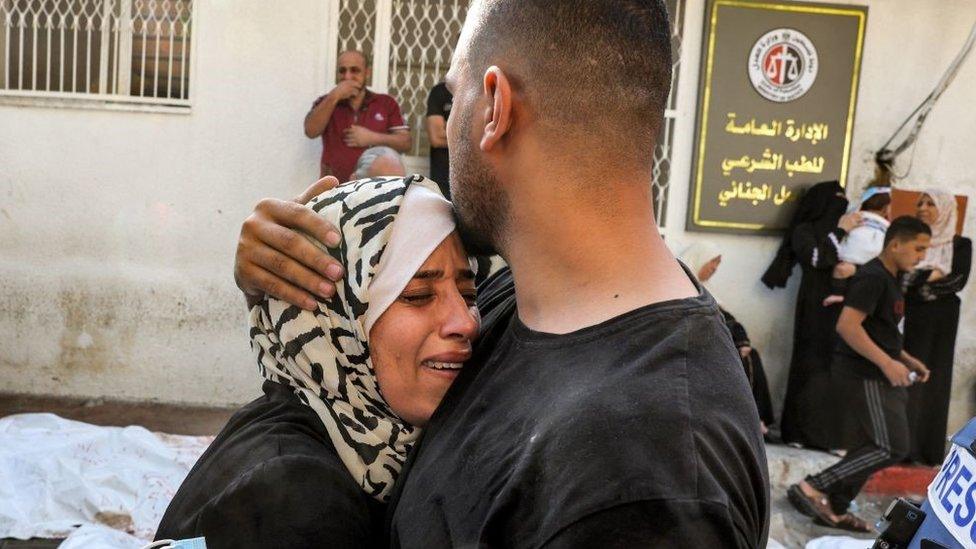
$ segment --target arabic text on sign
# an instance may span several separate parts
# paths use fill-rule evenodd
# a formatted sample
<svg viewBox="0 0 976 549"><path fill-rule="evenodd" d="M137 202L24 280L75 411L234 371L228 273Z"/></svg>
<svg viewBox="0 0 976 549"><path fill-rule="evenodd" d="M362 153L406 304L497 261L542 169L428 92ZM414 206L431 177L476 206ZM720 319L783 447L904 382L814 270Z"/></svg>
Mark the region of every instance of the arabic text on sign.
<svg viewBox="0 0 976 549"><path fill-rule="evenodd" d="M739 169L751 174L758 171L786 171L790 178L796 173L809 173L822 174L826 162L823 156L809 158L805 155L801 155L798 159L788 160L781 153L774 153L769 149L765 149L761 157L754 158L746 154L739 158L724 158L721 165L723 175L731 175L734 170Z"/></svg>
<svg viewBox="0 0 976 549"><path fill-rule="evenodd" d="M725 127L726 132L735 135L749 135L763 137L782 137L794 143L802 139L814 145L827 140L829 136L829 125L825 123L806 123L798 124L794 119L788 119L784 121L774 119L768 122L759 123L754 117L740 126L736 124L737 113L727 113L728 121Z"/></svg>
<svg viewBox="0 0 976 549"><path fill-rule="evenodd" d="M778 192L773 185L765 184L755 185L750 181L739 182L732 181L728 189L720 191L718 195L719 206L725 207L734 200L749 202L754 206L771 201L776 206L780 206L794 199L792 191L784 185L780 185Z"/></svg>

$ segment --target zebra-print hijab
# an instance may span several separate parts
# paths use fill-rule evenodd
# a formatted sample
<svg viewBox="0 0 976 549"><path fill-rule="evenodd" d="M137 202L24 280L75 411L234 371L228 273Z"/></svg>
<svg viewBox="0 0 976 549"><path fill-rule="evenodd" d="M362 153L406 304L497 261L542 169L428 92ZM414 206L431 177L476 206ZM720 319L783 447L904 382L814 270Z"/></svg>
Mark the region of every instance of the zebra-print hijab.
<svg viewBox="0 0 976 549"><path fill-rule="evenodd" d="M267 299L252 309L249 316L251 344L264 378L293 388L303 403L312 408L322 420L343 463L364 491L380 501L386 501L408 452L420 431L397 417L381 396L370 357L367 328L391 302L390 291L398 295L429 255L454 228L450 207L434 183L418 176L403 178L376 178L346 183L314 199L309 206L341 230L342 241L337 250L328 251L342 263L346 273L333 299L319 301L318 311L309 312L275 299ZM409 224L409 254L397 253L390 242L409 187L420 185L438 196L427 195L427 205L434 203L435 214L426 213L422 225ZM390 248L388 261L399 255L397 269L408 273L402 283L390 285L388 273L380 257ZM378 295L369 288L382 268L386 295ZM411 197L422 194L418 188Z"/></svg>

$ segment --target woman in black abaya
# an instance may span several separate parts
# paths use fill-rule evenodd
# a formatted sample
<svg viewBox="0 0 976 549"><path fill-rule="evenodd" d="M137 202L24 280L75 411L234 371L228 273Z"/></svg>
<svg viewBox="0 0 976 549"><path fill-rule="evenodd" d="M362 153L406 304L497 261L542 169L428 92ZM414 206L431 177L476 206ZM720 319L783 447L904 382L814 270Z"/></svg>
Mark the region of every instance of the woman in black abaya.
<svg viewBox="0 0 976 549"><path fill-rule="evenodd" d="M793 338L794 344L781 422L783 442L826 450L836 447L837 422L833 413L838 405L830 391L830 364L837 337L835 328L841 307L839 303L825 308L822 301L831 293L831 276L833 267L838 263L838 245L847 233L859 224L860 217L857 213L844 215L848 205L843 189L836 180L812 186L802 198L796 214L775 260L762 280L770 288L784 286L794 263L800 263L802 275L797 301Z"/></svg>
<svg viewBox="0 0 976 549"><path fill-rule="evenodd" d="M931 372L928 382L909 387L908 415L911 432L910 459L930 466L942 463L945 454L948 410L951 388L954 350L960 315L960 300L958 294L968 281L972 257L972 243L970 239L955 234L957 214L956 201L952 194L938 190L930 190L922 194L918 203L916 216L932 228L932 244L924 260L910 277L906 294L905 333L905 349L927 365Z"/></svg>

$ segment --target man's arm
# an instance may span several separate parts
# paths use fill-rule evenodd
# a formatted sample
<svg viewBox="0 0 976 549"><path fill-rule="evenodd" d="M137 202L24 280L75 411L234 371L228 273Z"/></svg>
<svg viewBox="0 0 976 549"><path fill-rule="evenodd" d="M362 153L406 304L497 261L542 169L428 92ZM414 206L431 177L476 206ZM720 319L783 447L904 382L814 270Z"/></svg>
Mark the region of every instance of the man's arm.
<svg viewBox="0 0 976 549"><path fill-rule="evenodd" d="M426 117L426 123L430 146L436 148L447 148L446 121L444 117L440 115L431 115Z"/></svg>
<svg viewBox="0 0 976 549"><path fill-rule="evenodd" d="M332 94L328 94L311 109L306 116L304 122L304 131L306 136L311 139L317 138L322 135L330 120L338 101Z"/></svg>
<svg viewBox="0 0 976 549"><path fill-rule="evenodd" d="M388 108L388 134L385 135L387 142L382 144L387 145L401 153L407 153L411 148L411 142L410 127L405 121L399 106L396 101L391 99Z"/></svg>
<svg viewBox="0 0 976 549"><path fill-rule="evenodd" d="M410 134L409 129L398 129L388 133L382 133L373 131L358 125L353 125L345 131L344 140L345 144L350 147L354 147L365 148L377 146L385 146L390 147L401 153L407 152L411 149Z"/></svg>
<svg viewBox="0 0 976 549"><path fill-rule="evenodd" d="M326 177L316 182L291 202L268 198L261 200L242 226L235 258L234 274L237 285L244 293L250 308L267 294L307 310L314 310L317 304L312 294L327 298L335 293L334 281L341 279L344 273L338 261L308 241L306 234L331 247L337 245L341 238L338 229L304 204L314 197L336 186L339 182L333 177Z"/></svg>
<svg viewBox="0 0 976 549"><path fill-rule="evenodd" d="M907 386L911 385L908 368L900 362L892 358L873 341L864 329L862 324L866 317L866 313L853 307L845 306L842 311L836 327L838 333L844 341L857 353L877 366L885 375L894 386Z"/></svg>
<svg viewBox="0 0 976 549"><path fill-rule="evenodd" d="M387 142L387 145L401 153L407 153L411 148L411 135L409 129L398 129L384 136Z"/></svg>
<svg viewBox="0 0 976 549"><path fill-rule="evenodd" d="M307 137L313 139L321 136L328 124L335 109L339 102L353 97L359 93L359 89L354 84L349 81L342 81L335 88L314 105L305 118L304 125L304 130Z"/></svg>

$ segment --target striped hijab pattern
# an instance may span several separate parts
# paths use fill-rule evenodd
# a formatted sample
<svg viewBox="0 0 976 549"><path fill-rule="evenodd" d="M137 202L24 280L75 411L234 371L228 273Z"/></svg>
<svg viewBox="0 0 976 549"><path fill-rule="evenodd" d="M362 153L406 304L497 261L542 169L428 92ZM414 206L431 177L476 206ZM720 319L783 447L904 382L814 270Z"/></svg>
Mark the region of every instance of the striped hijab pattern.
<svg viewBox="0 0 976 549"><path fill-rule="evenodd" d="M321 216L339 228L343 240L337 249L327 251L340 261L347 275L337 285L336 295L329 300L319 299L318 309L312 313L273 298L265 300L251 309L249 317L251 345L264 378L292 388L304 404L312 408L321 419L343 463L364 491L380 501L387 499L407 454L419 435L419 431L395 415L381 395L373 369L364 321L369 303L367 291L391 235L394 223L407 190L412 185L421 185L439 193L437 185L419 175L405 178L373 178L343 184L314 199L309 205Z"/></svg>

